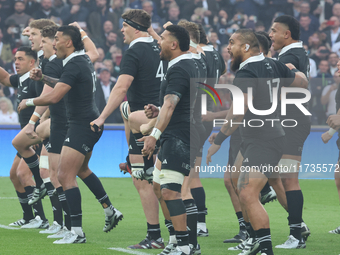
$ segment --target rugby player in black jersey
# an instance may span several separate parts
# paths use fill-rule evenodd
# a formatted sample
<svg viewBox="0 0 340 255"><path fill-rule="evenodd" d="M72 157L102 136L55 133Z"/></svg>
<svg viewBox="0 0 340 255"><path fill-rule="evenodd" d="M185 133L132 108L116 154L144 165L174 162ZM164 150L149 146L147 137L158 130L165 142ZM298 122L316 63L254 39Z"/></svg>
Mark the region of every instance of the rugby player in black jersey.
<svg viewBox="0 0 340 255"><path fill-rule="evenodd" d="M90 59L85 53L81 35L79 29L73 26L62 26L58 30L55 36L54 46L56 50L57 57L63 59L63 70L60 80L43 75L40 69L36 69L31 72L30 77L35 80L40 80L49 85L55 87L52 91L37 98L33 98L22 101L18 108L20 110L30 106L52 105L58 102L63 98L65 99L69 125L65 141L61 152L58 170L58 180L62 184L70 210L71 218L71 230L63 239L53 242L58 244L77 243L86 243L86 237L82 230L81 195L76 180L77 175L82 179L103 206L105 214L105 225L103 231L107 232L117 225L123 216L118 210L113 207L100 181L94 173L89 169L88 165L94 145L99 139L102 133L101 131L95 132L91 131L90 121L98 117L99 113L95 105L94 100L95 85L96 75Z"/></svg>
<svg viewBox="0 0 340 255"><path fill-rule="evenodd" d="M286 193L288 209L288 223L290 227L290 232L289 239L284 244L276 246L278 248L284 248L288 249L297 248L305 248L306 244L300 242L301 236L306 240L311 233L302 219L303 203L303 195L300 187L298 178L303 147L305 141L310 133L311 125L310 117L306 115L294 105L287 105L287 114L279 119L292 119L297 121L297 126L293 128L284 127L286 138L286 144L283 153L282 158L279 163L279 166L288 168L290 172L282 172L281 177ZM305 74L309 79L309 59L306 51L303 46L303 42L299 41L300 29L300 24L293 16L284 15L275 19L271 29L270 37L273 43L273 47L275 51L280 50L278 60L283 63L292 63L297 69ZM302 94L296 93L289 93L286 98L299 100Z"/></svg>
<svg viewBox="0 0 340 255"><path fill-rule="evenodd" d="M225 71L225 64L223 59L221 55L214 49L212 45L208 45L208 42L206 34L202 25L199 25L199 30L200 34L199 45L204 52L207 63L207 76L209 85L213 87L218 83L219 78ZM198 211L198 215L197 236L207 236L209 235L208 231L206 227L206 217L207 211L205 199L205 192L199 177L199 172L194 170L192 181L190 185L192 195L196 203ZM204 116L202 116L203 122L205 129L205 133L202 137L201 143L202 145L199 151L196 159L195 170L197 166L201 166L203 146L205 142L210 135L212 131L213 127L213 121L204 121ZM211 97L207 97L207 111L212 111L213 107L213 101Z"/></svg>
<svg viewBox="0 0 340 255"><path fill-rule="evenodd" d="M160 102L162 107L158 113L158 108L152 107L152 115L158 116L157 120L151 135L140 139L144 141L143 155L151 157L157 140L161 137L161 148L158 154L158 159L161 163L161 170L157 170L157 163L154 172L154 182L159 183L159 187L174 228L176 232L177 246L175 251L172 251L168 254L179 254L184 255L190 253L189 242L189 235L187 229L186 210L181 195L181 189L185 176L189 175L190 169L194 164L190 155L190 146L199 147L191 142L199 140L198 134L194 128L190 130L190 127L193 122L193 115L195 100L190 100L196 97L197 91L196 84L190 84L191 79L198 78L199 73L197 63L192 58L192 54L187 52L189 50L190 38L188 32L182 27L175 25L169 25L162 34L159 43L161 50L161 59L170 61L168 69L164 79L161 85Z"/></svg>
<svg viewBox="0 0 340 255"><path fill-rule="evenodd" d="M33 139L29 138L26 134L27 127L24 127L22 131L13 139L13 145L23 157L25 161L30 167L36 181L36 188L34 189L33 196L29 201L29 204L32 204L42 197L46 195L46 189L44 184L42 178L48 178L48 169L46 169L48 160L47 155L45 148L42 148L42 155L40 155L40 160L42 163L43 167L39 168L39 161L37 153L31 148L31 145L36 144L40 139L38 136ZM47 19L33 20L29 25L29 39L31 42L31 49L37 53L39 60L37 65L41 68L42 64L48 60L44 60L43 52L41 49L41 29L46 26L55 25L53 21ZM43 83L39 81L35 81L35 85L37 93L37 95L41 95L43 88ZM36 114L40 116L39 112L34 114ZM48 109L45 106L44 109ZM46 125L47 123L43 124Z"/></svg>
<svg viewBox="0 0 340 255"><path fill-rule="evenodd" d="M146 180L137 180L142 178L146 170L153 167L154 163L153 158L148 159L142 156L141 151L144 145L143 142L135 142L143 136L140 130L141 125L149 122L144 113L144 106L148 104L159 106L159 96L160 84L163 78L166 66L165 62L160 60L159 53L160 51L156 41L151 37L147 31L151 24L151 16L142 10L129 10L122 15L123 21L123 27L121 30L124 36L124 43L129 44L129 47L123 56L120 66L120 74L117 82L111 92L106 106L98 118L92 122L101 127L104 123L106 118L119 106L126 95L128 102L123 104L121 109L125 122L125 129L132 132L127 131L127 137L129 145L129 157L134 184L140 196L147 222L148 231L146 238L139 243L128 247L132 249L159 249L164 248L164 244L160 234L159 215L159 207L157 199L153 191L153 187Z"/></svg>
<svg viewBox="0 0 340 255"><path fill-rule="evenodd" d="M338 88L335 99L336 101L336 107L337 113L338 114L329 116L327 120L327 123L330 127L330 129L322 135L322 139L324 143L327 143L335 133L340 131L339 130L340 126L340 110L339 112L340 106L340 91ZM340 172L338 168L334 171L334 175L335 183L337 188L339 199L340 201ZM339 167L340 157L340 136L337 141L337 145L339 150L339 155L337 163ZM336 234L340 234L340 226L335 229L330 231L329 232L329 233ZM338 69L339 69L336 74L340 76L340 60L337 64Z"/></svg>
<svg viewBox="0 0 340 255"><path fill-rule="evenodd" d="M273 171L265 171L261 166L265 165L276 166L281 158L285 141L283 129L279 122L265 123L265 119L277 119L278 115L277 111L274 109L265 115L257 115L248 110L248 101L252 100L252 104L255 109L266 110L271 108L273 99L277 102L278 97L277 93L272 93L272 87L277 89L276 91L283 86L289 86L308 87L308 81L304 74L296 70L293 65L290 65L293 71L280 62L264 57L259 48L259 44L254 33L250 30L246 29L240 29L233 34L229 41L228 50L233 59L232 64L232 69L236 71L238 69L233 83L242 93L243 99L234 97L233 105L237 99L244 107L244 115L238 115L234 114L233 106L230 109L226 118L228 122L222 126L221 130L216 137L213 145L209 148L207 158L207 165L211 160L211 156L217 152L222 142L238 128L239 124L232 124L232 122L245 123L240 126L242 141L240 152L243 158L242 167L247 170L234 174L239 176L237 186L237 192L244 212L246 212L249 219L256 234L257 242L249 251L243 251L243 254L254 254L259 251L263 254L269 255L273 254L271 240L268 215L259 201L259 194ZM257 128L251 127L247 122L253 119L259 119L263 121L263 125ZM249 93L248 88L252 88L252 99L248 99Z"/></svg>
<svg viewBox="0 0 340 255"><path fill-rule="evenodd" d="M24 228L48 228L48 222L43 211L41 201L33 205L33 207L38 217L34 218L31 207L28 203L28 201L33 195L33 191L35 183L32 179L32 174L27 165L19 153L17 153L10 171L10 178L16 190L24 215L22 219L10 224L12 226L21 226ZM0 68L0 82L6 86L10 86L18 88L18 105L23 99L38 96L36 91L35 82L29 79L29 71L36 66L37 54L28 47L20 47L15 54L15 65L18 74L10 76L4 69ZM27 109L20 113L19 114L19 120L21 128L24 128L29 121L30 117L33 113L33 109Z"/></svg>

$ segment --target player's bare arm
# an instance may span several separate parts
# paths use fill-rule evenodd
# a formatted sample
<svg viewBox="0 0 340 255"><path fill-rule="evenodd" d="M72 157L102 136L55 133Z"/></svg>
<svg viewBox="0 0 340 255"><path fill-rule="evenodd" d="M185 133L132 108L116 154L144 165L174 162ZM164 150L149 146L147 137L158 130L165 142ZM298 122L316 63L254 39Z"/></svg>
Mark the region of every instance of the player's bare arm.
<svg viewBox="0 0 340 255"><path fill-rule="evenodd" d="M24 109L31 106L44 106L54 104L60 101L71 88L70 86L64 83L60 82L58 82L52 91L46 94L36 98L26 99L22 100L18 107L19 112Z"/></svg>
<svg viewBox="0 0 340 255"><path fill-rule="evenodd" d="M152 132L150 136L146 136L138 140L140 141L144 141L144 147L142 151L143 156L147 156L151 157L155 148L156 142L159 138L161 133L165 130L168 125L170 121L177 104L180 100L180 99L177 95L173 94L169 94L164 97L164 101L163 105L160 110L159 114L157 118L156 123Z"/></svg>
<svg viewBox="0 0 340 255"><path fill-rule="evenodd" d="M337 131L340 127L340 108L336 115L333 115L329 116L326 123L330 126L330 129L324 133L323 133L321 137L323 142L326 144L332 137Z"/></svg>
<svg viewBox="0 0 340 255"><path fill-rule="evenodd" d="M45 84L53 88L58 82L60 80L57 78L53 78L42 74L42 73L41 69L35 68L30 71L30 79L37 81L41 81Z"/></svg>
<svg viewBox="0 0 340 255"><path fill-rule="evenodd" d="M83 43L84 43L84 48L86 53L89 57L90 58L92 63L93 63L98 60L99 56L99 54L95 45L92 40L88 37L85 31L83 31L79 24L76 22L74 22L69 24L70 26L74 26L78 28L80 30Z"/></svg>
<svg viewBox="0 0 340 255"><path fill-rule="evenodd" d="M243 120L244 116L245 115L234 115L233 112L233 107L232 105L228 112L226 119L227 122L222 126L220 131L219 134L215 137L214 141L208 150L206 162L208 166L210 161L211 163L211 156L213 155L220 149L221 145L220 140L216 141L216 139L218 135L221 137L225 139L233 133L239 126L239 124L231 124L234 123L239 122L239 123ZM247 112L248 108L247 97L248 99L247 94L244 93L244 97L245 101L244 102L245 112Z"/></svg>
<svg viewBox="0 0 340 255"><path fill-rule="evenodd" d="M92 126L96 125L98 127L100 132L100 128L104 123L105 121L116 108L120 105L124 98L134 78L133 76L124 74L120 75L116 84L113 88L110 94L109 99L107 103L100 116L95 120L91 122L91 126ZM93 128L92 129L93 131L97 131Z"/></svg>
<svg viewBox="0 0 340 255"><path fill-rule="evenodd" d="M10 77L9 73L4 70L4 69L0 67L0 83L8 87L12 87L11 83L10 82Z"/></svg>

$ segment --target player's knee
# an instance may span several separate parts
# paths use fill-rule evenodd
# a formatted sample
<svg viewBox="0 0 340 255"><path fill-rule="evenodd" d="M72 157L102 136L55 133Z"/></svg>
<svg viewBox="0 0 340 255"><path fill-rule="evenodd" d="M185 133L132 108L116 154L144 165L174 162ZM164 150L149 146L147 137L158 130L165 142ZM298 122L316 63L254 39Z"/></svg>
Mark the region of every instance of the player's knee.
<svg viewBox="0 0 340 255"><path fill-rule="evenodd" d="M169 211L171 217L172 217L184 214L186 213L186 210L182 199L177 199L173 200L165 200L165 202Z"/></svg>
<svg viewBox="0 0 340 255"><path fill-rule="evenodd" d="M252 201L254 199L254 195L252 195L249 191L249 189L241 189L239 192L239 199L241 203L245 205L249 205ZM252 192L253 194L255 193L253 192Z"/></svg>
<svg viewBox="0 0 340 255"><path fill-rule="evenodd" d="M232 182L231 178L225 177L224 178L224 184L227 190L230 191L228 190L233 189Z"/></svg>
<svg viewBox="0 0 340 255"><path fill-rule="evenodd" d="M17 149L18 151L21 147L20 138L19 140L16 136L12 141L12 143L13 147Z"/></svg>
<svg viewBox="0 0 340 255"><path fill-rule="evenodd" d="M17 172L16 174L16 169L14 170L15 169L11 169L10 172L10 179L13 183L14 182L18 181Z"/></svg>

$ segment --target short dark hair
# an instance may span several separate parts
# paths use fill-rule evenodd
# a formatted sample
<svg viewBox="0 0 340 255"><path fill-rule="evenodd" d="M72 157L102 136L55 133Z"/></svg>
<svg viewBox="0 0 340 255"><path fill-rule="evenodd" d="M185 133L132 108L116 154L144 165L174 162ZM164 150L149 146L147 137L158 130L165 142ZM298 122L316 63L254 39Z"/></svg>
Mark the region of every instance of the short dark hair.
<svg viewBox="0 0 340 255"><path fill-rule="evenodd" d="M278 17L274 20L274 22L284 24L287 26L288 26L288 30L291 32L291 36L293 40L299 40L300 36L300 25L299 21L294 18L293 16L287 15L283 15Z"/></svg>
<svg viewBox="0 0 340 255"><path fill-rule="evenodd" d="M186 29L189 33L190 38L195 44L199 43L200 35L199 29L197 24L193 22L190 22L186 20L183 19L178 22L178 25Z"/></svg>
<svg viewBox="0 0 340 255"><path fill-rule="evenodd" d="M58 30L59 27L56 25L52 25L54 26L47 26L42 29L41 33L42 37L48 37L50 39L54 39L55 35Z"/></svg>
<svg viewBox="0 0 340 255"><path fill-rule="evenodd" d="M122 14L122 18L130 20L144 27L149 28L151 25L151 17L146 11L138 9L131 9Z"/></svg>
<svg viewBox="0 0 340 255"><path fill-rule="evenodd" d="M37 53L31 49L31 47L26 46L22 46L18 48L16 52L21 51L25 52L25 55L31 57L36 61L37 61Z"/></svg>
<svg viewBox="0 0 340 255"><path fill-rule="evenodd" d="M257 31L259 32L255 32L255 34L263 51L264 54L267 55L271 47L272 43L272 42L267 32L263 31Z"/></svg>
<svg viewBox="0 0 340 255"><path fill-rule="evenodd" d="M190 46L190 37L188 31L184 28L180 26L176 25L169 25L171 26L167 26L165 30L169 31L172 36L175 37L179 44L179 47L182 52L188 51Z"/></svg>
<svg viewBox="0 0 340 255"><path fill-rule="evenodd" d="M76 52L84 49L84 45L81 39L81 34L78 28L77 28L73 26L60 26L57 31L62 32L64 36L65 35L69 36L71 39Z"/></svg>
<svg viewBox="0 0 340 255"><path fill-rule="evenodd" d="M208 44L207 36L205 31L203 25L199 23L198 25L200 34L200 38L199 43L202 44L206 44L204 45Z"/></svg>
<svg viewBox="0 0 340 255"><path fill-rule="evenodd" d="M241 40L243 44L249 44L250 48L251 49L256 51L260 51L260 47L259 42L253 30L249 29L240 29L236 31L235 30L235 34L240 34L241 36Z"/></svg>

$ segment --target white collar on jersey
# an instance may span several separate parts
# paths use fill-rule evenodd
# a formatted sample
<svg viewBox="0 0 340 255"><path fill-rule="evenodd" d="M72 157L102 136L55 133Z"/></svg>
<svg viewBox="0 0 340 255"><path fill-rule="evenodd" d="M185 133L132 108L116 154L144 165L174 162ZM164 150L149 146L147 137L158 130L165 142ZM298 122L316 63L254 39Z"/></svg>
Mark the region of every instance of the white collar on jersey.
<svg viewBox="0 0 340 255"><path fill-rule="evenodd" d="M55 53L54 55L52 55L49 59L49 61L51 61L57 57Z"/></svg>
<svg viewBox="0 0 340 255"><path fill-rule="evenodd" d="M207 45L200 48L204 49L202 50L205 51L213 51L214 49L213 45Z"/></svg>
<svg viewBox="0 0 340 255"><path fill-rule="evenodd" d="M129 48L132 47L135 43L139 42L152 43L154 40L152 36L147 36L149 37L140 37L134 40L129 44Z"/></svg>
<svg viewBox="0 0 340 255"><path fill-rule="evenodd" d="M283 54L289 50L295 48L303 48L303 44L302 41L298 41L300 42L292 43L282 48L280 54L279 52L279 56Z"/></svg>
<svg viewBox="0 0 340 255"><path fill-rule="evenodd" d="M175 58L170 61L169 60L168 69L173 65L182 60L188 59L192 59L192 53L190 52L183 54Z"/></svg>
<svg viewBox="0 0 340 255"><path fill-rule="evenodd" d="M198 54L194 53L191 52L193 60L194 59L201 59L201 53L196 53Z"/></svg>
<svg viewBox="0 0 340 255"><path fill-rule="evenodd" d="M70 60L74 57L82 55L86 54L85 53L85 51L83 50L79 50L81 51L76 51L71 54L66 58L63 60L63 66L65 66L68 62Z"/></svg>
<svg viewBox="0 0 340 255"><path fill-rule="evenodd" d="M37 53L38 58L40 58L44 53L44 51L43 50L39 50Z"/></svg>
<svg viewBox="0 0 340 255"><path fill-rule="evenodd" d="M241 69L247 64L252 62L256 62L264 60L265 58L262 52L260 55L251 57L241 63L239 69Z"/></svg>
<svg viewBox="0 0 340 255"><path fill-rule="evenodd" d="M19 79L20 83L21 83L28 79L30 74L30 71L28 71L28 72L22 75L22 77L21 75Z"/></svg>

